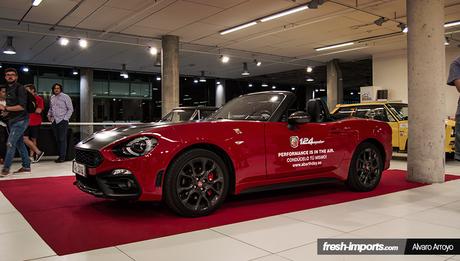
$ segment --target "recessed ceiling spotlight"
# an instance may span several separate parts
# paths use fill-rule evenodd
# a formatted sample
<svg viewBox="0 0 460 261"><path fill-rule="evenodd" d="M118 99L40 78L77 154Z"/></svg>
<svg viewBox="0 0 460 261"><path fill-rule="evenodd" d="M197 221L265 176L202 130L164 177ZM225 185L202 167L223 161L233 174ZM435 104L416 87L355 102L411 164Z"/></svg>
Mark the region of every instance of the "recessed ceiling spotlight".
<svg viewBox="0 0 460 261"><path fill-rule="evenodd" d="M276 86L274 85L273 84L272 89L276 89Z"/></svg>
<svg viewBox="0 0 460 261"><path fill-rule="evenodd" d="M16 51L13 45L13 37L11 36L7 36L7 39L3 48L3 53L5 54L12 55L16 54Z"/></svg>
<svg viewBox="0 0 460 261"><path fill-rule="evenodd" d="M22 69L22 71L27 73L28 72L30 71L28 67L27 66L23 66Z"/></svg>
<svg viewBox="0 0 460 261"><path fill-rule="evenodd" d="M151 55L157 55L158 51L158 49L157 48L152 46L153 47L149 47L149 51Z"/></svg>
<svg viewBox="0 0 460 261"><path fill-rule="evenodd" d="M268 87L268 84L264 83L260 86L264 87Z"/></svg>
<svg viewBox="0 0 460 261"><path fill-rule="evenodd" d="M297 89L294 87L292 87L291 90L294 91Z"/></svg>
<svg viewBox="0 0 460 261"><path fill-rule="evenodd" d="M262 62L256 59L254 59L254 63L255 63L257 67L258 65L258 67L262 65Z"/></svg>
<svg viewBox="0 0 460 261"><path fill-rule="evenodd" d="M230 59L230 57L226 55L221 55L219 59L220 59L222 63L228 63Z"/></svg>
<svg viewBox="0 0 460 261"><path fill-rule="evenodd" d="M222 82L218 81L217 80L216 85L220 85L221 83Z"/></svg>
<svg viewBox="0 0 460 261"><path fill-rule="evenodd" d="M128 79L129 77L128 73L126 69L126 64L122 64L122 71L120 72L120 76L124 78L124 79Z"/></svg>
<svg viewBox="0 0 460 261"><path fill-rule="evenodd" d="M248 66L246 62L244 62L243 65L243 72L240 74L243 76L249 76L250 74L250 72L248 70Z"/></svg>
<svg viewBox="0 0 460 261"><path fill-rule="evenodd" d="M69 39L65 37L59 37L59 41L58 39L60 45L63 46L67 46L69 43Z"/></svg>
<svg viewBox="0 0 460 261"><path fill-rule="evenodd" d="M399 23L397 26L400 28L403 33L407 33L408 32L408 28L406 24L402 23Z"/></svg>
<svg viewBox="0 0 460 261"><path fill-rule="evenodd" d="M88 44L88 41L85 39L79 39L79 46L82 48L87 48Z"/></svg>
<svg viewBox="0 0 460 261"><path fill-rule="evenodd" d="M306 81L309 82L313 82L315 80L312 78L307 78Z"/></svg>
<svg viewBox="0 0 460 261"><path fill-rule="evenodd" d="M205 77L205 71L201 71L201 75L199 79L199 82L206 82L207 81Z"/></svg>
<svg viewBox="0 0 460 261"><path fill-rule="evenodd" d="M383 26L381 25L386 22L387 20L388 22L388 19L384 17L382 17L378 18L378 19L374 21L374 25L375 24L379 26Z"/></svg>
<svg viewBox="0 0 460 261"><path fill-rule="evenodd" d="M78 75L79 74L77 69L75 68L73 68L72 73L74 75Z"/></svg>
<svg viewBox="0 0 460 261"><path fill-rule="evenodd" d="M248 86L249 87L253 87L253 84L249 83Z"/></svg>
<svg viewBox="0 0 460 261"><path fill-rule="evenodd" d="M157 81L161 81L161 76L157 76L156 79Z"/></svg>
<svg viewBox="0 0 460 261"><path fill-rule="evenodd" d="M194 83L198 83L199 82L198 79L194 79Z"/></svg>
<svg viewBox="0 0 460 261"><path fill-rule="evenodd" d="M313 71L313 67L309 66L306 68L306 72L309 73L311 73Z"/></svg>

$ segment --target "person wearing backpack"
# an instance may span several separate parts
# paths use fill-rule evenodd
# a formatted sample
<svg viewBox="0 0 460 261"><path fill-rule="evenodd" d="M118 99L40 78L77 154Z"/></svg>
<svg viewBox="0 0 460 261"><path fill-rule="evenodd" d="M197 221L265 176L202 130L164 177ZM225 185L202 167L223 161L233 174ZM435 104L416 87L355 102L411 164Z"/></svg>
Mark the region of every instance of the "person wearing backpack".
<svg viewBox="0 0 460 261"><path fill-rule="evenodd" d="M30 151L30 155L32 159L32 163L36 163L44 156L44 152L40 150L37 146L37 139L39 135L40 126L42 122L41 112L42 112L44 108L44 104L43 100L36 92L36 87L32 84L28 84L24 86L28 92L28 94L32 94L35 101L35 103L31 106L35 108L28 108L29 116L29 125L24 134L24 143L29 147ZM28 98L28 103L33 100L30 98ZM36 109L32 112L29 112L33 109Z"/></svg>
<svg viewBox="0 0 460 261"><path fill-rule="evenodd" d="M17 82L18 76L16 69L12 68L7 68L5 71L5 79L7 83L7 90L6 105L0 105L0 111L8 113L8 118L9 134L6 145L7 147L3 168L0 174L1 178L10 174L10 168L17 148L22 160L22 167L13 173L27 173L31 172L30 161L26 147L23 140L23 134L29 123L29 118L26 110L27 104L27 92L21 84Z"/></svg>
<svg viewBox="0 0 460 261"><path fill-rule="evenodd" d="M66 158L67 144L67 132L68 128L69 120L73 112L73 107L71 99L68 95L63 92L63 87L60 83L55 83L52 87L52 92L53 94L50 99L50 103L49 110L47 115L49 120L52 124L53 131L57 142L58 148L58 152L59 158L54 162L59 163L64 162Z"/></svg>

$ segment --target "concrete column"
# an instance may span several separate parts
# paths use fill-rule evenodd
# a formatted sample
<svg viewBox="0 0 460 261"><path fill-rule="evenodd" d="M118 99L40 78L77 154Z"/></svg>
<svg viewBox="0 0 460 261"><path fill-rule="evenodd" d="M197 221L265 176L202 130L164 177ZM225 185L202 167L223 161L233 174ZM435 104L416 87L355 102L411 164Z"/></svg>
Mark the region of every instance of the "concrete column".
<svg viewBox="0 0 460 261"><path fill-rule="evenodd" d="M219 107L223 105L226 103L225 86L225 80L217 80L216 83L216 88L215 101L215 106L218 107ZM219 84L217 84L217 83L221 83Z"/></svg>
<svg viewBox="0 0 460 261"><path fill-rule="evenodd" d="M179 37L171 35L164 35L162 38L161 67L162 75L162 116L166 115L169 112L174 108L179 106L179 41Z"/></svg>
<svg viewBox="0 0 460 261"><path fill-rule="evenodd" d="M409 122L408 164L408 180L427 183L444 182L445 165L444 141L445 135L444 110L445 96L444 98L445 74L444 19L444 0L407 0L408 34L408 88Z"/></svg>
<svg viewBox="0 0 460 261"><path fill-rule="evenodd" d="M343 102L343 92L342 77L340 68L338 64L338 60L334 59L327 63L327 104L330 110L334 109L337 104Z"/></svg>
<svg viewBox="0 0 460 261"><path fill-rule="evenodd" d="M80 122L93 122L93 70L88 68L81 68L80 71ZM93 126L81 126L80 129L81 135L82 140L87 137L93 133Z"/></svg>

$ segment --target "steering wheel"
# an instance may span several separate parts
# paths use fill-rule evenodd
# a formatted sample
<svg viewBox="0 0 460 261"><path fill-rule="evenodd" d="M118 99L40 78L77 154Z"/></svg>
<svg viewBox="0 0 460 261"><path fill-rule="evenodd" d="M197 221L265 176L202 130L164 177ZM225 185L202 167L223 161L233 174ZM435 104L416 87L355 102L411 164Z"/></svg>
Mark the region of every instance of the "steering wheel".
<svg viewBox="0 0 460 261"><path fill-rule="evenodd" d="M255 111L252 113L246 116L245 119L249 119L251 116L255 115L259 115L262 120L267 120L269 119L271 115L270 111L266 110L262 110L260 111Z"/></svg>

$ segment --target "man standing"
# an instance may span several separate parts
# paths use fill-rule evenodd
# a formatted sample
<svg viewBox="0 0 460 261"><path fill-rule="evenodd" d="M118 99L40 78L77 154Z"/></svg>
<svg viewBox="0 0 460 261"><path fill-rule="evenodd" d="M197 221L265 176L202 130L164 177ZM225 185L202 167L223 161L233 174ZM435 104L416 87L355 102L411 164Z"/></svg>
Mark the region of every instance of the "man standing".
<svg viewBox="0 0 460 261"><path fill-rule="evenodd" d="M37 146L37 139L39 135L40 126L42 122L42 117L41 113L44 108L44 103L42 98L37 94L35 85L31 84L28 84L24 86L28 92L34 95L36 102L36 108L35 112L29 113L29 125L24 134L24 143L30 148L31 152L31 156L33 159L32 163L37 163L41 159L44 154L44 152L40 150Z"/></svg>
<svg viewBox="0 0 460 261"><path fill-rule="evenodd" d="M10 166L11 168L13 158L17 148L22 159L22 167L14 173L26 173L31 171L30 165L30 161L26 147L23 141L23 134L28 125L29 121L28 115L26 110L27 104L27 94L25 88L17 82L18 76L16 69L12 68L5 69L5 79L7 83L7 89L6 106L0 104L0 110L8 113L8 123L10 131L7 142L7 151L5 156L4 165L2 170L0 176L4 177L10 174Z"/></svg>
<svg viewBox="0 0 460 261"><path fill-rule="evenodd" d="M71 99L67 94L63 93L63 88L61 84L55 83L52 87L52 91L53 95L50 99L50 107L47 115L49 120L52 124L53 131L57 142L58 148L58 152L59 158L54 162L59 163L64 162L66 158L67 144L67 133L69 120L73 112L73 107Z"/></svg>
<svg viewBox="0 0 460 261"><path fill-rule="evenodd" d="M459 57L455 60L454 60L450 66L450 69L447 84L453 86L455 86L458 92L460 93L460 57ZM457 108L456 115L455 136L456 134L455 141L455 160L456 160L460 161L460 97L458 103Z"/></svg>

